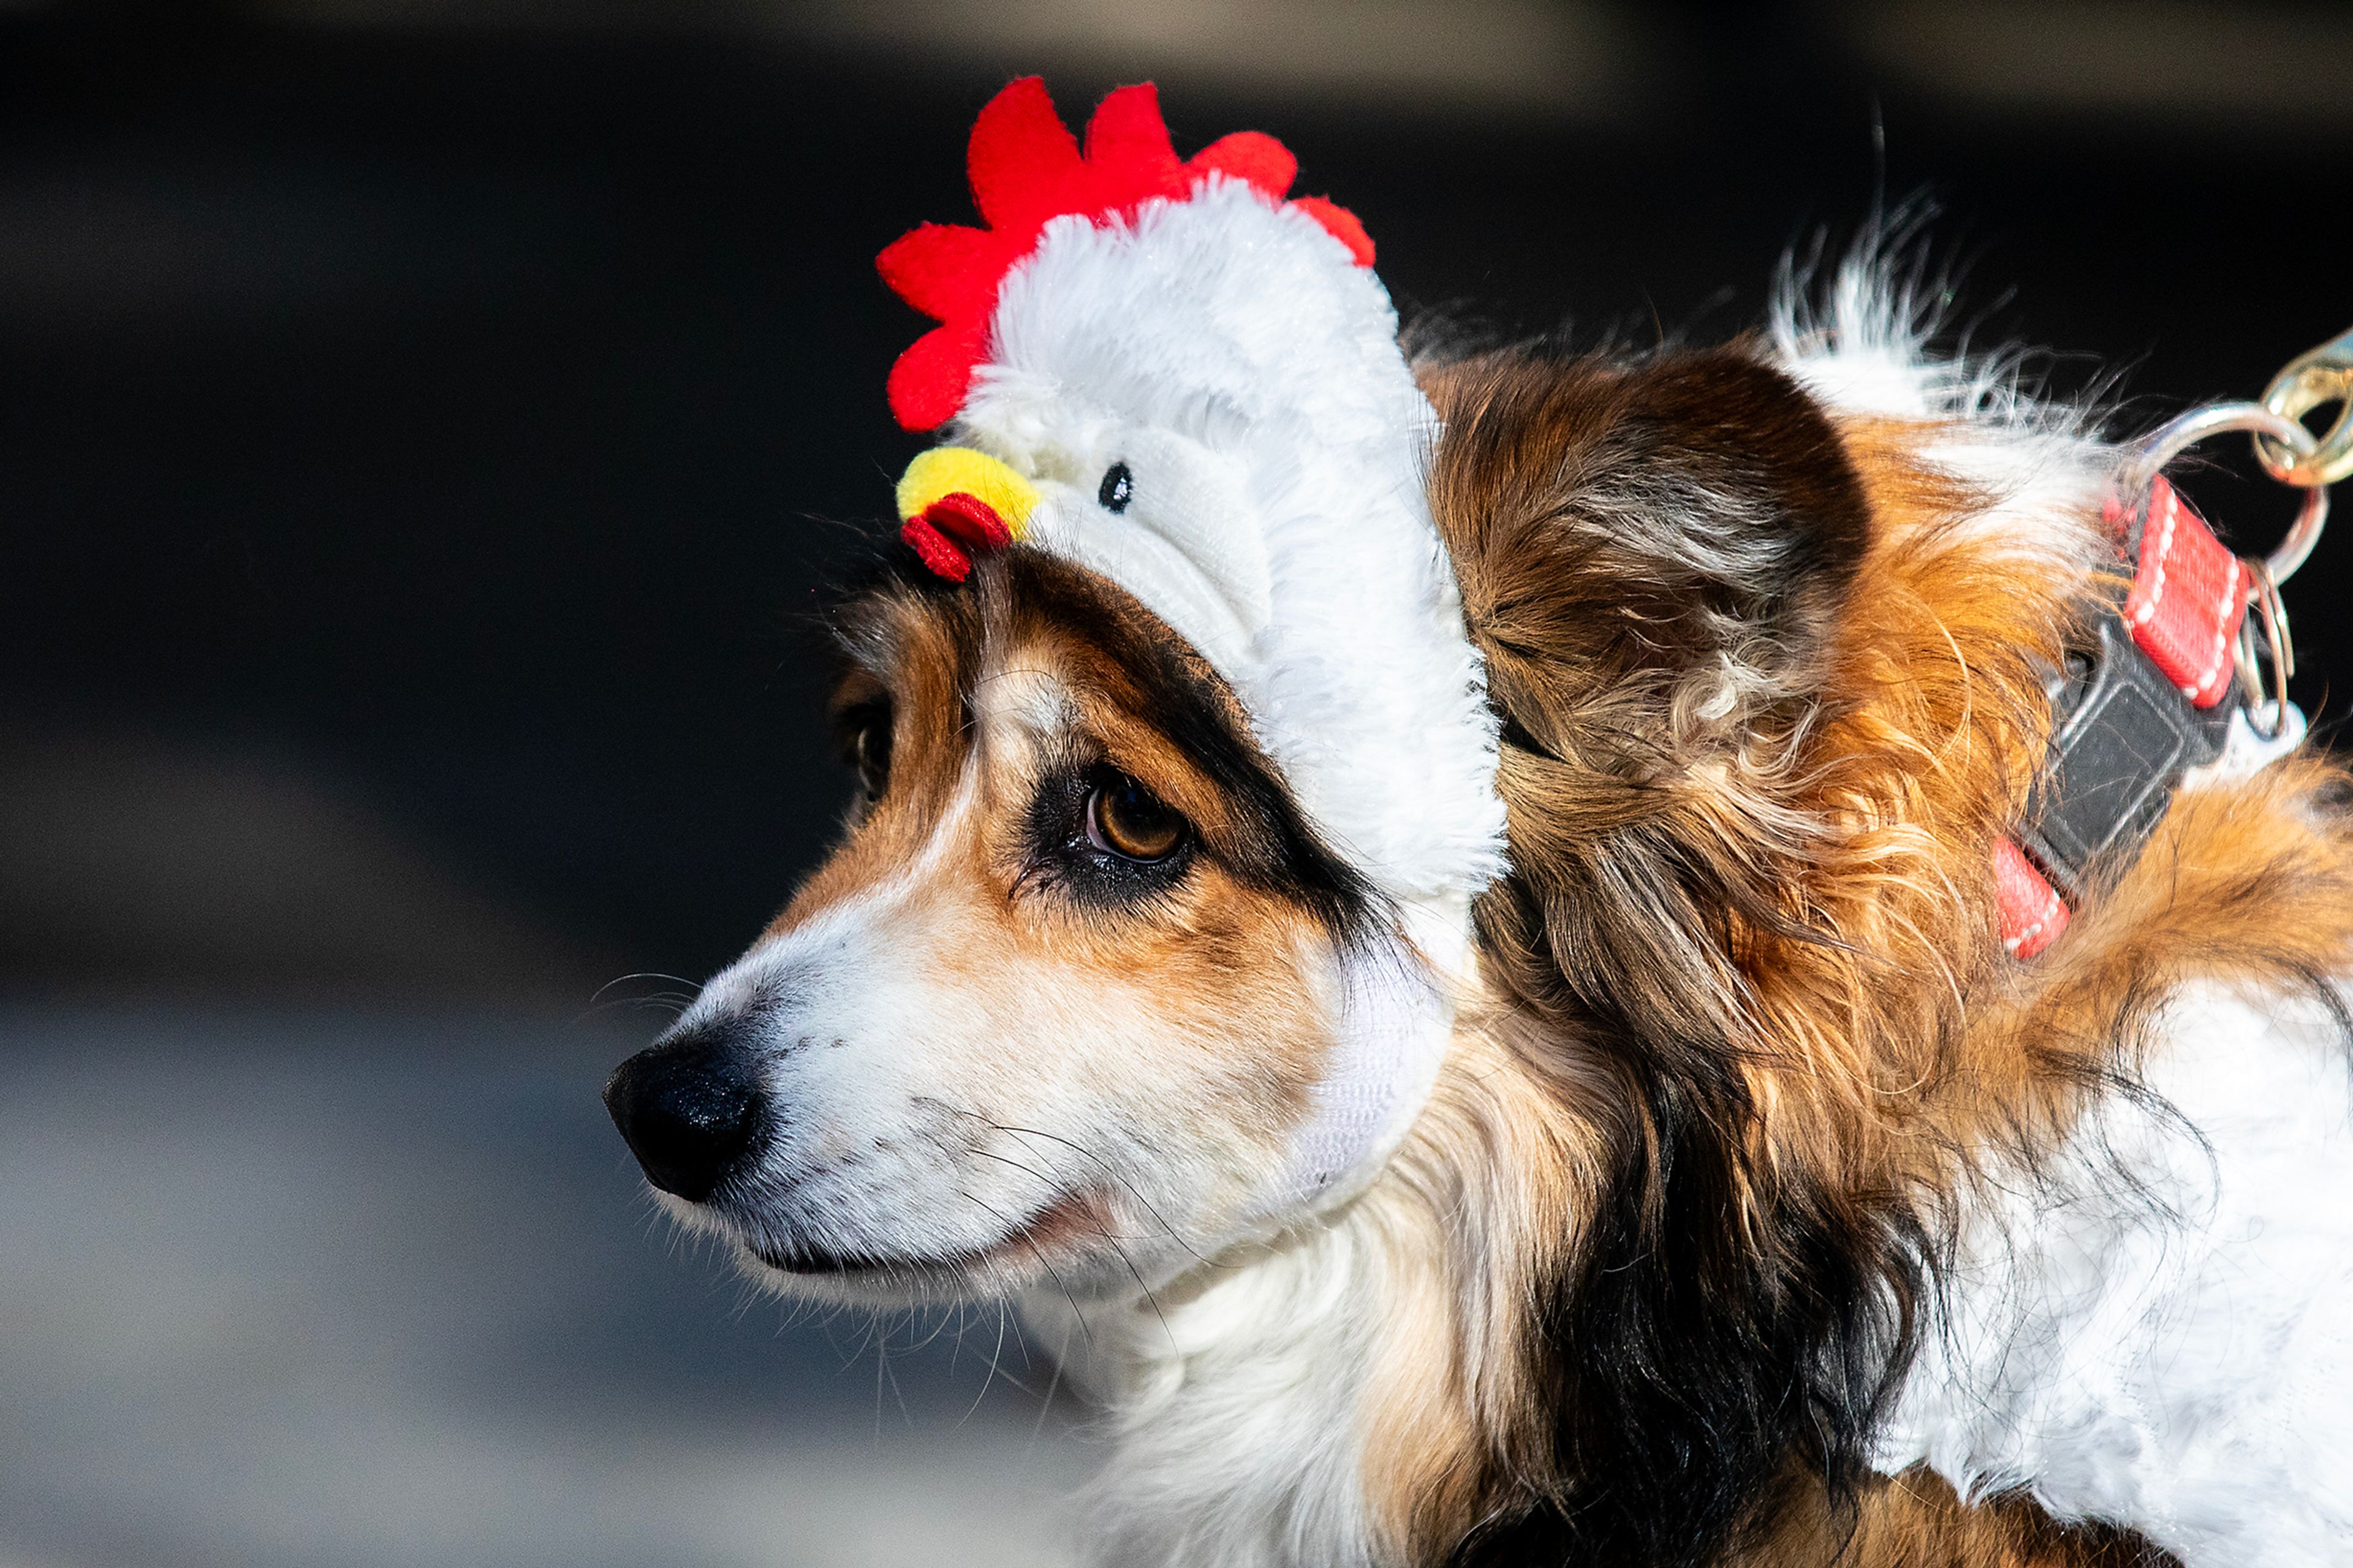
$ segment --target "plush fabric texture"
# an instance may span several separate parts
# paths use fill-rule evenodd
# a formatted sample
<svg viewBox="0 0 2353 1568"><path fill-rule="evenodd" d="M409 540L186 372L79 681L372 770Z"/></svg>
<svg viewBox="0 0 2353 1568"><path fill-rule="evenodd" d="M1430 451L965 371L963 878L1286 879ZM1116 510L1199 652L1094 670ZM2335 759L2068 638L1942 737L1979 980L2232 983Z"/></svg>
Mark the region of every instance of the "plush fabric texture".
<svg viewBox="0 0 2353 1568"><path fill-rule="evenodd" d="M1342 976L1333 1068L1272 1210L1345 1194L1376 1168L1419 1110L1449 1034L1448 984L1467 953L1470 900L1504 866L1495 731L1446 552L1430 522L1421 479L1436 421L1409 370L1362 226L1326 201L1284 201L1294 162L1272 139L1245 132L1178 162L1148 86L1113 92L1090 122L1083 155L1033 79L1013 84L984 110L971 142L972 184L987 231L927 226L882 253L882 272L910 300L943 321L893 371L892 406L916 427L953 416L951 434L1035 487L1024 542L1101 573L1166 622L1232 686L1264 748L1319 835L1395 908L1395 922ZM1104 502L1124 467L1117 508Z"/></svg>
<svg viewBox="0 0 2353 1568"><path fill-rule="evenodd" d="M1004 276L1033 250L1046 223L1066 215L1109 222L1132 217L1147 200L1179 200L1211 174L1240 182L1280 203L1295 175L1296 161L1280 142L1259 132L1235 132L1180 163L1176 158L1151 83L1123 88L1107 96L1089 123L1083 152L1056 113L1041 79L1031 76L1009 84L980 113L968 147L968 171L976 205L987 228L927 223L895 242L878 257L878 270L900 297L942 323L902 354L891 374L889 392L892 411L907 429L933 429L954 416L988 349L987 324ZM1309 197L1293 204L1340 239L1358 265L1372 265L1373 243L1354 215L1322 197Z"/></svg>
<svg viewBox="0 0 2353 1568"><path fill-rule="evenodd" d="M1059 219L1004 290L993 325L997 347L955 427L962 438L1035 475L1041 500L1030 523L1032 542L1105 574L1168 622L1236 688L1265 745L1308 814L1345 858L1400 902L1468 897L1501 867L1502 809L1493 789L1493 734L1479 664L1464 636L1451 566L1429 521L1420 475L1435 419L1405 364L1386 293L1318 224L1235 183L1213 177L1190 201L1148 206L1130 226ZM1134 499L1115 516L1098 504L1101 479L1116 463L1131 469Z"/></svg>

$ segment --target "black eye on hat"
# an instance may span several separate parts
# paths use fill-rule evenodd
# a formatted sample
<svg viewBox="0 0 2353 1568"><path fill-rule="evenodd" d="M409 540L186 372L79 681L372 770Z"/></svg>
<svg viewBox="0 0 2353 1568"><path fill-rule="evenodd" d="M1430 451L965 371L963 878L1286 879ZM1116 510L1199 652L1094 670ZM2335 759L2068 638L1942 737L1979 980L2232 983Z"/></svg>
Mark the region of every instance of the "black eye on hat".
<svg viewBox="0 0 2353 1568"><path fill-rule="evenodd" d="M1114 513L1124 512L1132 501L1134 493L1134 481L1131 469L1124 462L1113 464L1104 475L1099 489L1098 500L1103 507Z"/></svg>

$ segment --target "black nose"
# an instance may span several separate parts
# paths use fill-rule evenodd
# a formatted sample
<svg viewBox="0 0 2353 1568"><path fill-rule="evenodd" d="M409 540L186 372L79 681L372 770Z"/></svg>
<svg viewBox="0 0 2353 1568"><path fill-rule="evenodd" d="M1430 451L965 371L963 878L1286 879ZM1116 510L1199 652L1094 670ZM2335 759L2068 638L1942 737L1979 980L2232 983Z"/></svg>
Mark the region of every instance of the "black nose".
<svg viewBox="0 0 2353 1568"><path fill-rule="evenodd" d="M702 1202L744 1156L754 1139L764 1099L751 1082L754 1057L723 1025L671 1037L626 1060L612 1075L604 1089L605 1105L653 1185L691 1202Z"/></svg>

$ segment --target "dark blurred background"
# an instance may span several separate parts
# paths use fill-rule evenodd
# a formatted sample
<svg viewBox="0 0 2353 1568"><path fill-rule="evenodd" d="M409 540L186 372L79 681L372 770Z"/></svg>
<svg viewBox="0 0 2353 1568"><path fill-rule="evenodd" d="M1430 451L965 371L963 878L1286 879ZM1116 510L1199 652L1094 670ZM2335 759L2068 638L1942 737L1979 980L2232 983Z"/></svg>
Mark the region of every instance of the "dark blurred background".
<svg viewBox="0 0 2353 1568"><path fill-rule="evenodd" d="M2259 389L2284 360L2353 322L2343 170L2353 144L2353 6L2191 0L1614 5L1552 0L409 0L10 4L0 16L0 1564L1050 1562L1068 1531L1047 1502L1089 1459L1065 1409L984 1377L997 1321L797 1321L666 1241L594 1099L602 1071L659 1026L664 1001L740 950L821 848L848 788L824 746L807 626L819 585L878 538L890 480L915 447L883 408L882 376L923 325L873 279L872 254L919 219L963 219L962 142L975 110L1011 74L1042 69L1072 120L1116 81L1156 79L1182 152L1245 125L1282 136L1303 174L1364 216L1401 305L1588 337L1727 336L1757 320L1778 258L1925 193L1972 341L2049 345L2063 392L2122 368L2129 421ZM2307 709L2339 717L2353 544L2331 539L2292 587ZM2193 490L2244 549L2265 549L2291 509L2232 452Z"/></svg>

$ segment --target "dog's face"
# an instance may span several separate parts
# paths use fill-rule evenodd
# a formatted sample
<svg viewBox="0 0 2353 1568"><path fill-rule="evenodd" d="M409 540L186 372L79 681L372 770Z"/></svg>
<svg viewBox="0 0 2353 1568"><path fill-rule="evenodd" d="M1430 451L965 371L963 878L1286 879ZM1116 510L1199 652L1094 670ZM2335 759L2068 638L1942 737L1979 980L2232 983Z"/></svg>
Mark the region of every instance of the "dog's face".
<svg viewBox="0 0 2353 1568"><path fill-rule="evenodd" d="M851 603L840 623L851 663L834 711L864 793L845 841L742 960L714 980L670 1033L615 1074L607 1102L674 1215L732 1241L761 1271L806 1293L872 1301L1004 1292L1043 1283L1082 1293L1166 1276L1250 1220L1252 1195L1282 1161L1329 1046L1340 956L1364 909L1354 878L1317 843L1251 742L1241 712L1217 676L1135 602L1082 570L1019 549L990 560L963 589L892 581Z"/></svg>

